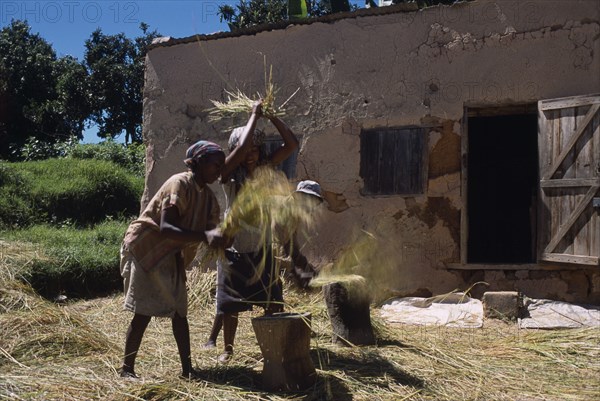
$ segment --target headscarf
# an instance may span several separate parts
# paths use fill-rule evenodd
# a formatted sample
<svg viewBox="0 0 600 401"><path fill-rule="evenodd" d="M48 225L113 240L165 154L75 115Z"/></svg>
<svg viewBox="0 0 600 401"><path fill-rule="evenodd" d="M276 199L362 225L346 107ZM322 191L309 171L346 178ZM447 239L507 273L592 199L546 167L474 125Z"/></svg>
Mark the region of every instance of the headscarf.
<svg viewBox="0 0 600 401"><path fill-rule="evenodd" d="M229 152L233 151L238 145L241 136L245 129L245 125L234 129L230 135L228 143L228 148ZM253 142L255 146L261 147L263 145L265 137L265 133L259 129L255 129L253 136Z"/></svg>
<svg viewBox="0 0 600 401"><path fill-rule="evenodd" d="M194 163L198 161L204 156L209 154L218 153L224 153L222 148L218 145L210 141L200 140L188 148L186 152L186 159L184 159L184 163L190 168Z"/></svg>

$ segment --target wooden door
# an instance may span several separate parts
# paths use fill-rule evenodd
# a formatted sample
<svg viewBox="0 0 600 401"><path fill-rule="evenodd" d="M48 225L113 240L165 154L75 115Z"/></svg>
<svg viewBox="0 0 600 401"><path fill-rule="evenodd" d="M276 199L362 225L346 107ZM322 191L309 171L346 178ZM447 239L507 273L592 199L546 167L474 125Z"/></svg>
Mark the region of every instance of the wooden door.
<svg viewBox="0 0 600 401"><path fill-rule="evenodd" d="M540 198L538 214L538 258L540 262L554 262L590 265L600 265L600 209L593 207L600 195L600 94L539 101L538 106L538 136L540 171Z"/></svg>

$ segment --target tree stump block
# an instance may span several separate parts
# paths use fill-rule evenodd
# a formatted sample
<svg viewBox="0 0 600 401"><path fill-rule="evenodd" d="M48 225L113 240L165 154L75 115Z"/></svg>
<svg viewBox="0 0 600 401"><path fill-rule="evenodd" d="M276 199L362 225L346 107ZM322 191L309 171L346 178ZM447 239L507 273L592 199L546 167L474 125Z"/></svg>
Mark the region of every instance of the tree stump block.
<svg viewBox="0 0 600 401"><path fill-rule="evenodd" d="M337 344L352 346L353 345L371 345L375 344L375 338L370 318L370 306L371 298L364 283L358 282L347 283L339 282L333 282L323 286L323 292L333 331L333 342Z"/></svg>
<svg viewBox="0 0 600 401"><path fill-rule="evenodd" d="M316 372L309 353L310 349L311 317L310 313L299 314L295 313L275 313L275 314L252 319L252 325L258 341L264 360L262 376L264 389L271 391L298 391L314 385L316 378Z"/></svg>

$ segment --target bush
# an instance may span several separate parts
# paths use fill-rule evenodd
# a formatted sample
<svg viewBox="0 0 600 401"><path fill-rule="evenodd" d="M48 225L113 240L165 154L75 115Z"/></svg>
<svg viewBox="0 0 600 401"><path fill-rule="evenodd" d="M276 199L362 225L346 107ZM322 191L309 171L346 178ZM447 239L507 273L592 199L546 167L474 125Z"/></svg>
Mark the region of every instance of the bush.
<svg viewBox="0 0 600 401"><path fill-rule="evenodd" d="M126 145L117 143L111 140L107 140L98 144L79 144L72 146L66 154L66 156L78 159L90 159L110 161L124 168L128 171L139 177L144 177L145 173L145 146L141 144L134 144Z"/></svg>
<svg viewBox="0 0 600 401"><path fill-rule="evenodd" d="M65 157L77 143L78 139L73 136L63 141L51 142L43 141L34 137L29 137L25 143L21 148L12 149L13 160L29 161L40 160L51 158Z"/></svg>
<svg viewBox="0 0 600 401"><path fill-rule="evenodd" d="M77 137L71 137L63 141L52 143L39 140L34 137L30 137L23 146L22 148L11 150L17 160L28 161L44 160L54 158L94 159L113 162L139 177L144 177L145 173L145 145L134 143L127 145L118 143L111 139L109 139L97 144L79 144Z"/></svg>
<svg viewBox="0 0 600 401"><path fill-rule="evenodd" d="M5 240L33 243L39 250L40 257L35 258L20 272L37 292L44 296L52 298L60 294L66 294L69 298L90 297L108 294L122 288L119 266L119 248L128 225L127 221L106 221L92 228L80 229L73 227L56 227L45 225L38 225L25 229L0 232L0 236Z"/></svg>
<svg viewBox="0 0 600 401"><path fill-rule="evenodd" d="M0 163L0 227L23 226L30 224L35 212L30 201L27 196L25 180L19 170L10 164L6 163Z"/></svg>
<svg viewBox="0 0 600 401"><path fill-rule="evenodd" d="M84 226L100 222L108 218L130 217L139 214L139 202L144 186L142 177L134 177L127 171L111 162L98 160L82 160L63 158L28 162L10 163L0 162L0 228L21 227L38 223L49 223L57 225L68 223L74 223L80 226Z"/></svg>

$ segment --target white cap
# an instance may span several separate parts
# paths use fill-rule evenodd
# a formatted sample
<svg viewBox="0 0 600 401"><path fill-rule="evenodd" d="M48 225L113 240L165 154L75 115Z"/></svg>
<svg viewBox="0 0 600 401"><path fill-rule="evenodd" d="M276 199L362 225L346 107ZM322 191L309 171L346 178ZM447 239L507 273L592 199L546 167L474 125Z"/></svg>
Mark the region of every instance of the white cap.
<svg viewBox="0 0 600 401"><path fill-rule="evenodd" d="M311 195L315 196L322 200L321 189L320 185L316 182L311 180L303 180L305 181L300 181L297 185L296 192L302 192Z"/></svg>

